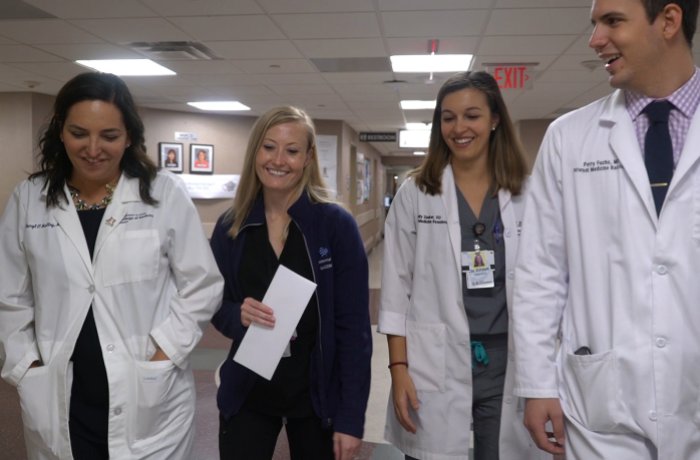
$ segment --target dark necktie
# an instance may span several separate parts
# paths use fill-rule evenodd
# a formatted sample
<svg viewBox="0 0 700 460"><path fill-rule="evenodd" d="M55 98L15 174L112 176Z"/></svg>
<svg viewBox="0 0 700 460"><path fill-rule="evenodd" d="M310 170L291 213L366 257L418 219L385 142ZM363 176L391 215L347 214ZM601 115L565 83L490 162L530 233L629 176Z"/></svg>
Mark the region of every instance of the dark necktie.
<svg viewBox="0 0 700 460"><path fill-rule="evenodd" d="M647 116L650 122L645 138L644 150L646 166L657 213L659 216L670 183L673 175L674 164L672 144L668 125L669 113L673 106L669 101L653 101L646 106L643 111Z"/></svg>

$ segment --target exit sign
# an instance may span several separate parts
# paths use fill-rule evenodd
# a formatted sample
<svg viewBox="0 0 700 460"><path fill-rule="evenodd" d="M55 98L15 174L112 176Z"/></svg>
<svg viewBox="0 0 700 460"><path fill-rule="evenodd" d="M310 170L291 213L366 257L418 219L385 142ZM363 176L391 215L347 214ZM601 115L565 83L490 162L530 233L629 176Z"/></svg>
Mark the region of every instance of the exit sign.
<svg viewBox="0 0 700 460"><path fill-rule="evenodd" d="M500 89L527 89L532 88L532 82L531 75L532 69L540 63L486 63L482 64L486 69L495 79Z"/></svg>

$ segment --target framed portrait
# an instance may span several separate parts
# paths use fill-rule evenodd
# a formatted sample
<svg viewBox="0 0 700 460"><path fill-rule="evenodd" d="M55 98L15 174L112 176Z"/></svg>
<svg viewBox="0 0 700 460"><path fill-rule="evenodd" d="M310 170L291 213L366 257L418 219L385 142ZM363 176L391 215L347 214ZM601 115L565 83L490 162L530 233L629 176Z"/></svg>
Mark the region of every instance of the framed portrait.
<svg viewBox="0 0 700 460"><path fill-rule="evenodd" d="M179 143L168 143L162 142L158 144L159 148L159 153L158 157L159 161L159 166L164 169L177 173L183 173L183 144Z"/></svg>
<svg viewBox="0 0 700 460"><path fill-rule="evenodd" d="M214 149L213 145L199 144L190 144L190 173L201 174L213 174L214 154Z"/></svg>

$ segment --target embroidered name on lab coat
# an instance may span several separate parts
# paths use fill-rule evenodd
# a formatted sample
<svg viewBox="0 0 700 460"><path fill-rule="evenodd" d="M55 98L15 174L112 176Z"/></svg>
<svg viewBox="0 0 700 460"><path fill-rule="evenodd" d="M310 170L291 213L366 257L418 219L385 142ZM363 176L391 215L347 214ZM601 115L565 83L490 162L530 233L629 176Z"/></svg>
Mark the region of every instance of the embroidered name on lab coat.
<svg viewBox="0 0 700 460"><path fill-rule="evenodd" d="M444 219L439 215L430 215L418 214L417 219L418 217L418 223L431 224L447 224L447 221Z"/></svg>
<svg viewBox="0 0 700 460"><path fill-rule="evenodd" d="M155 215L149 213L143 212L144 213L134 214L125 214L123 218L121 219L120 224L124 224L127 223L148 218L153 218L154 216Z"/></svg>
<svg viewBox="0 0 700 460"><path fill-rule="evenodd" d="M583 161L581 166L572 168L574 173L593 173L600 172L617 170L622 168L622 166L618 159L612 160L603 160L587 161Z"/></svg>
<svg viewBox="0 0 700 460"><path fill-rule="evenodd" d="M30 229L38 229L51 228L55 228L59 227L59 223L46 222L45 223L35 224L28 224L30 223L25 224L25 228Z"/></svg>

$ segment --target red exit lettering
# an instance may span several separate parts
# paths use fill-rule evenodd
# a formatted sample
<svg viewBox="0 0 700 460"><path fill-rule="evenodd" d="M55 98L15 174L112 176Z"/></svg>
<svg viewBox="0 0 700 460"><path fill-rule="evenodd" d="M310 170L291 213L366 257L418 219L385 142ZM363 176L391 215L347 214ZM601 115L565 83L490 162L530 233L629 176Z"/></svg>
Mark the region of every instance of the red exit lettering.
<svg viewBox="0 0 700 460"><path fill-rule="evenodd" d="M493 75L498 84L500 89L521 89L525 87L525 82L529 81L529 76L527 73L527 66L497 66L493 68Z"/></svg>

